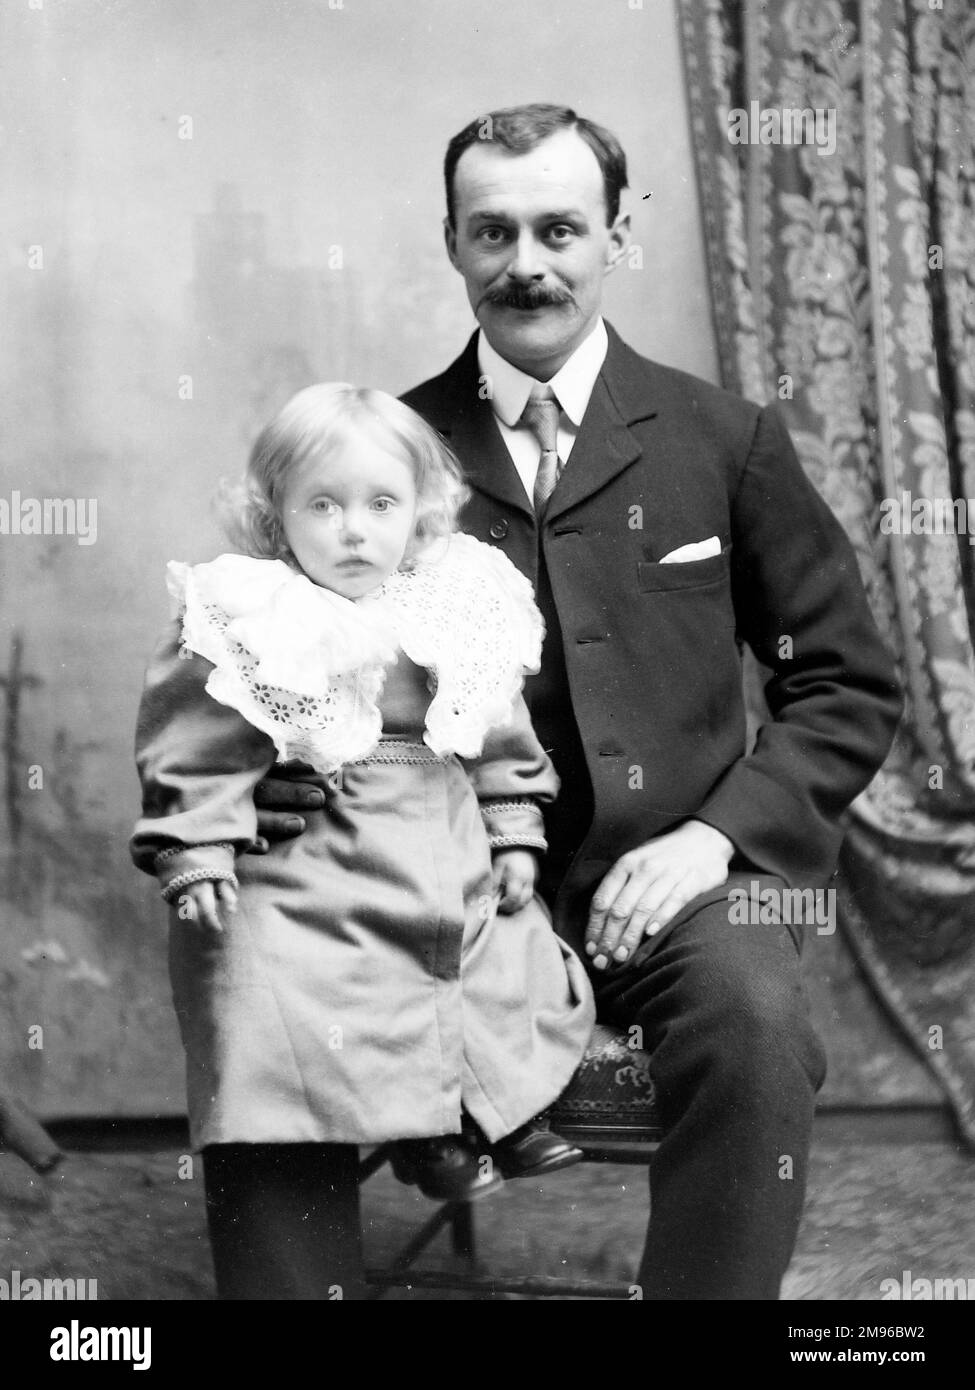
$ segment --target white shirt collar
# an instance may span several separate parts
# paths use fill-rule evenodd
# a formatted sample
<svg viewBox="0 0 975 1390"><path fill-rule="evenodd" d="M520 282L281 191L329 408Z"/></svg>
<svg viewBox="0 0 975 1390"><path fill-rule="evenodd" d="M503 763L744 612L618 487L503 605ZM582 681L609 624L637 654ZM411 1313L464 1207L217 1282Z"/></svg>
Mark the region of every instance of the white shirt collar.
<svg viewBox="0 0 975 1390"><path fill-rule="evenodd" d="M603 319L600 317L587 337L548 383L555 394L562 410L576 428L580 426L608 349L608 337ZM503 423L514 428L520 420L535 380L500 356L480 330L478 344L478 361L481 374L490 378L493 410Z"/></svg>

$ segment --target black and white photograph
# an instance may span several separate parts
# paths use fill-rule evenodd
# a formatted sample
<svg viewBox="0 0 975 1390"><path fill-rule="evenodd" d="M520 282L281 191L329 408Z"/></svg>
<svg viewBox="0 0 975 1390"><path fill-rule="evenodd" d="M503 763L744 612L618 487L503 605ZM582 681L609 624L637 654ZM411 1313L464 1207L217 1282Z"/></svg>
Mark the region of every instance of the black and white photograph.
<svg viewBox="0 0 975 1390"><path fill-rule="evenodd" d="M3 266L0 413L0 1302L38 1305L37 1364L118 1362L142 1371L175 1354L186 1304L459 1301L750 1303L780 1371L805 1362L930 1365L963 1313L929 1305L975 1299L975 6L960 0L2 0L0 26ZM685 1310L652 1334L722 1328Z"/></svg>

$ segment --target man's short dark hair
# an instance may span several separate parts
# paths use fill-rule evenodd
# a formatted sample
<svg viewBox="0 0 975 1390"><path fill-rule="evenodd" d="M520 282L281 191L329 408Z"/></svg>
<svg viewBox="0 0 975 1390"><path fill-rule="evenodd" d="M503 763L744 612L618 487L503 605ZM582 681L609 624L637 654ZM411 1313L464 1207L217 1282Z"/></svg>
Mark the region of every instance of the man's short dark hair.
<svg viewBox="0 0 975 1390"><path fill-rule="evenodd" d="M457 164L464 151L479 142L491 142L515 155L527 153L547 138L563 129L574 129L592 150L602 171L608 225L612 225L619 212L621 191L628 186L625 154L618 140L610 131L576 114L571 108L552 104L534 103L495 110L475 119L451 139L445 156L444 167L448 220L451 227L455 227L454 177Z"/></svg>

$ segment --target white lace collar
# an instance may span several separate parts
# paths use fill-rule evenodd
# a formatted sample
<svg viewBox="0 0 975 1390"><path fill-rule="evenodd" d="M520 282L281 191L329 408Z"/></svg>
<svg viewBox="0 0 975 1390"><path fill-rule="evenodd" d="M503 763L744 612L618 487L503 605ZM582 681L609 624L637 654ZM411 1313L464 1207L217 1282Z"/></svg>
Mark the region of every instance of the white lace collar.
<svg viewBox="0 0 975 1390"><path fill-rule="evenodd" d="M182 644L214 664L205 688L215 699L238 710L248 721L271 736L282 760L301 759L325 774L374 749L383 724L377 703L388 667L400 651L435 676L436 691L427 710L424 740L437 754L479 755L487 731L511 722L512 704L526 675L539 670L543 627L528 581L501 552L459 532L425 553L412 570L396 572L378 589L356 603L319 587L281 561L262 560L229 554L196 566L170 562L167 584L182 613Z"/></svg>

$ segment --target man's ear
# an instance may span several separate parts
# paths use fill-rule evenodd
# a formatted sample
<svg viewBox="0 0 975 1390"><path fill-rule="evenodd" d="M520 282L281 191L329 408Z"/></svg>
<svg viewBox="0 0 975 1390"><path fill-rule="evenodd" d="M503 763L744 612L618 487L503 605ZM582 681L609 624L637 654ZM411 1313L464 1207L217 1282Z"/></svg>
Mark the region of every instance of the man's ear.
<svg viewBox="0 0 975 1390"><path fill-rule="evenodd" d="M607 256L607 262L604 273L609 274L620 262L626 255L630 245L631 235L631 221L629 212L621 212L617 217L610 230L609 246Z"/></svg>
<svg viewBox="0 0 975 1390"><path fill-rule="evenodd" d="M459 271L456 246L457 240L457 234L455 229L451 223L449 217L445 217L443 223L445 243L448 257L454 269Z"/></svg>

